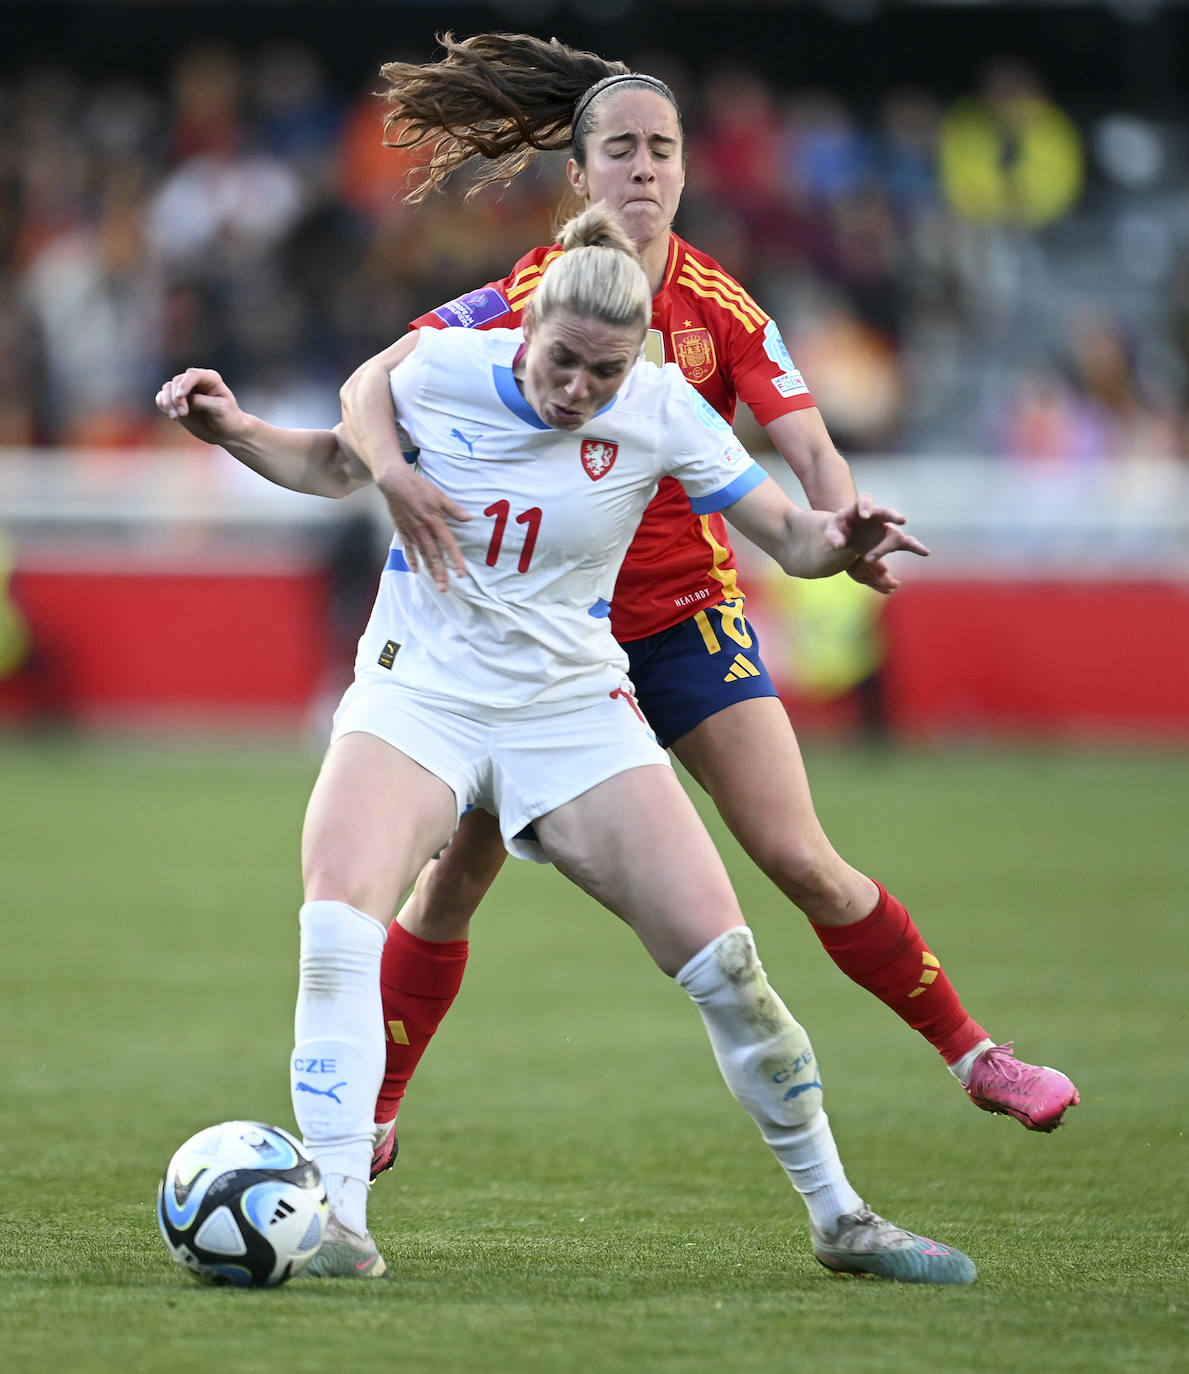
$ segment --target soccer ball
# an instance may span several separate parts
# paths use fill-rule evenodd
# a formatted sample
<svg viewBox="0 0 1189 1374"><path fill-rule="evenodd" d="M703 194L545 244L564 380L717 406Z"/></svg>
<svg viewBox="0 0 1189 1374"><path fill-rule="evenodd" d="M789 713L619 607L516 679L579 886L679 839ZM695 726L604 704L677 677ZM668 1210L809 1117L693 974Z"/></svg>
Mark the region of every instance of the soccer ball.
<svg viewBox="0 0 1189 1374"><path fill-rule="evenodd" d="M164 1242L172 1258L200 1281L244 1287L277 1286L305 1267L320 1247L330 1210L318 1167L294 1137L279 1127L248 1121L232 1121L205 1128L185 1142L172 1157L158 1188L157 1217Z"/></svg>

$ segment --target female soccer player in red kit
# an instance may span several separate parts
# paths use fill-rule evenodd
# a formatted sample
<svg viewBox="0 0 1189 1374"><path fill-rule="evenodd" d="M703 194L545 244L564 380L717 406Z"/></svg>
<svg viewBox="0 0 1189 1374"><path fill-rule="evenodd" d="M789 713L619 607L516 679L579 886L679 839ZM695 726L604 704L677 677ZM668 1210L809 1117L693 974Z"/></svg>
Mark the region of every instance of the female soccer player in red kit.
<svg viewBox="0 0 1189 1374"><path fill-rule="evenodd" d="M744 849L805 916L841 971L879 998L935 1047L978 1107L1013 1116L1031 1130L1052 1131L1079 1095L1065 1074L1021 1062L968 1015L947 975L898 898L836 854L817 819L796 738L763 663L737 580L734 555L721 517L695 515L678 483L666 478L648 509L617 582L611 610L613 632L628 653L637 697L658 737L704 787ZM832 509L854 497L853 480L772 320L719 264L670 231L684 184L683 131L675 99L665 83L596 56L522 35L485 34L460 42L444 36L445 59L428 65L392 63L383 68L392 142L433 153L413 200L439 185L464 162L479 169L474 189L515 176L541 148L569 147L568 183L580 202L606 201L626 225L655 294L645 357L676 364L708 403L730 422L740 398L749 406L817 509ZM378 1105L375 1173L391 1165L395 1152L395 1115L411 1073L462 983L470 918L504 860L496 821L480 810L468 816L446 853L428 866L388 934L382 973L389 1065ZM557 247L543 245L524 255L505 279L472 291L413 321L413 327L512 327ZM410 563L441 577L453 547L425 485L411 489L408 513L400 528ZM385 353L360 368L342 391L347 432L366 434L393 423ZM863 565L852 573L885 595L899 585L883 562Z"/></svg>

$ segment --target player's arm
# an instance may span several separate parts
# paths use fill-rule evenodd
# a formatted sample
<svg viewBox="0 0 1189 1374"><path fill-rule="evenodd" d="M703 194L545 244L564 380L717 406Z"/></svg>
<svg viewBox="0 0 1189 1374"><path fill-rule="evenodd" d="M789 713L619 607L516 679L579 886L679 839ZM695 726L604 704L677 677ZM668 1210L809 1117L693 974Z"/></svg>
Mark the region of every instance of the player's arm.
<svg viewBox="0 0 1189 1374"><path fill-rule="evenodd" d="M372 481L369 472L337 427L333 430L302 430L278 428L243 410L217 371L192 367L168 380L157 393L156 404L161 412L174 419L202 441L222 447L247 466L275 484L297 492L334 498L342 497Z"/></svg>
<svg viewBox="0 0 1189 1374"><path fill-rule="evenodd" d="M509 302L509 290L527 291L543 270L538 258L545 250L536 250L522 258L507 278L485 285L412 320L409 334L361 365L340 389L344 423L351 443L364 458L386 498L411 569L423 562L438 588L446 590L448 565L461 574L465 568L459 548L446 520L471 518L409 466L401 452L390 374L413 353L421 329L513 327L520 318Z"/></svg>
<svg viewBox="0 0 1189 1374"><path fill-rule="evenodd" d="M779 415L763 426L769 441L797 478L812 509L834 511L853 500L857 493L849 465L833 443L821 414L815 405Z"/></svg>
<svg viewBox="0 0 1189 1374"><path fill-rule="evenodd" d="M792 360L776 322L751 301L752 308L763 318L763 327L744 332L734 320L728 321L732 382L740 399L749 406L775 449L796 476L812 509L833 512L854 500L857 491L848 464L834 444L802 374ZM849 571L854 579L884 593L893 590L898 583L881 560L870 561L858 560Z"/></svg>
<svg viewBox="0 0 1189 1374"><path fill-rule="evenodd" d="M470 519L464 510L412 468L403 455L391 387L390 374L408 360L416 349L420 331L414 330L358 367L341 389L343 428L348 445L361 458L384 496L399 535L411 570L416 571L421 561L441 591L448 586L448 565L461 575L465 570L462 554L447 521Z"/></svg>
<svg viewBox="0 0 1189 1374"><path fill-rule="evenodd" d="M813 510L835 511L855 499L856 488L849 464L833 443L823 418L815 405L785 413L770 420L764 427L770 442L798 479ZM851 578L880 592L891 592L898 583L882 560L868 561L858 560L848 571Z"/></svg>
<svg viewBox="0 0 1189 1374"><path fill-rule="evenodd" d="M893 508L877 505L869 494L861 493L834 512L808 511L796 506L772 479L768 477L721 511L728 521L773 558L788 575L810 578L829 576L849 569L857 562L877 563L892 552L903 551L925 556L929 553L922 543L900 529L906 518Z"/></svg>

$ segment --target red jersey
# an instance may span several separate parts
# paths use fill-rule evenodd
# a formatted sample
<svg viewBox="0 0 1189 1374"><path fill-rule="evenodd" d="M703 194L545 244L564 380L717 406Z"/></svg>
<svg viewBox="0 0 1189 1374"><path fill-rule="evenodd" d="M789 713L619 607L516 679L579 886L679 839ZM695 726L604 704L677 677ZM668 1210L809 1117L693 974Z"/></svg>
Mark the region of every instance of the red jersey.
<svg viewBox="0 0 1189 1374"><path fill-rule="evenodd" d="M730 423L740 398L751 408L759 424L815 404L775 325L741 286L710 257L671 234L668 261L662 285L654 297L651 324L644 355L655 363L676 362L689 382ZM740 596L735 558L722 515L695 515L680 483L665 476L644 516L618 576L611 611L612 631L620 642L642 638L673 626L706 606ZM556 245L535 248L519 260L508 277L465 295L411 321L411 327L515 328L524 308L547 265L563 251Z"/></svg>

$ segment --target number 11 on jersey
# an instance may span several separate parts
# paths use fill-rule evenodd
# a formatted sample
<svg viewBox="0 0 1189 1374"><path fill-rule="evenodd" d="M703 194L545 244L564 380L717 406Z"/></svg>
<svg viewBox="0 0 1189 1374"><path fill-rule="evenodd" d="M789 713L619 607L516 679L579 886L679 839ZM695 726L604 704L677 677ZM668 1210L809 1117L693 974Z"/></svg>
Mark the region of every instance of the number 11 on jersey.
<svg viewBox="0 0 1189 1374"><path fill-rule="evenodd" d="M517 571L524 574L529 568L537 539L542 515L541 508L533 507L515 516L515 523L526 526L525 536L517 566ZM494 518L495 523L486 557L486 565L494 567L498 559L510 511L510 503L505 499L499 499L483 511L485 516Z"/></svg>

